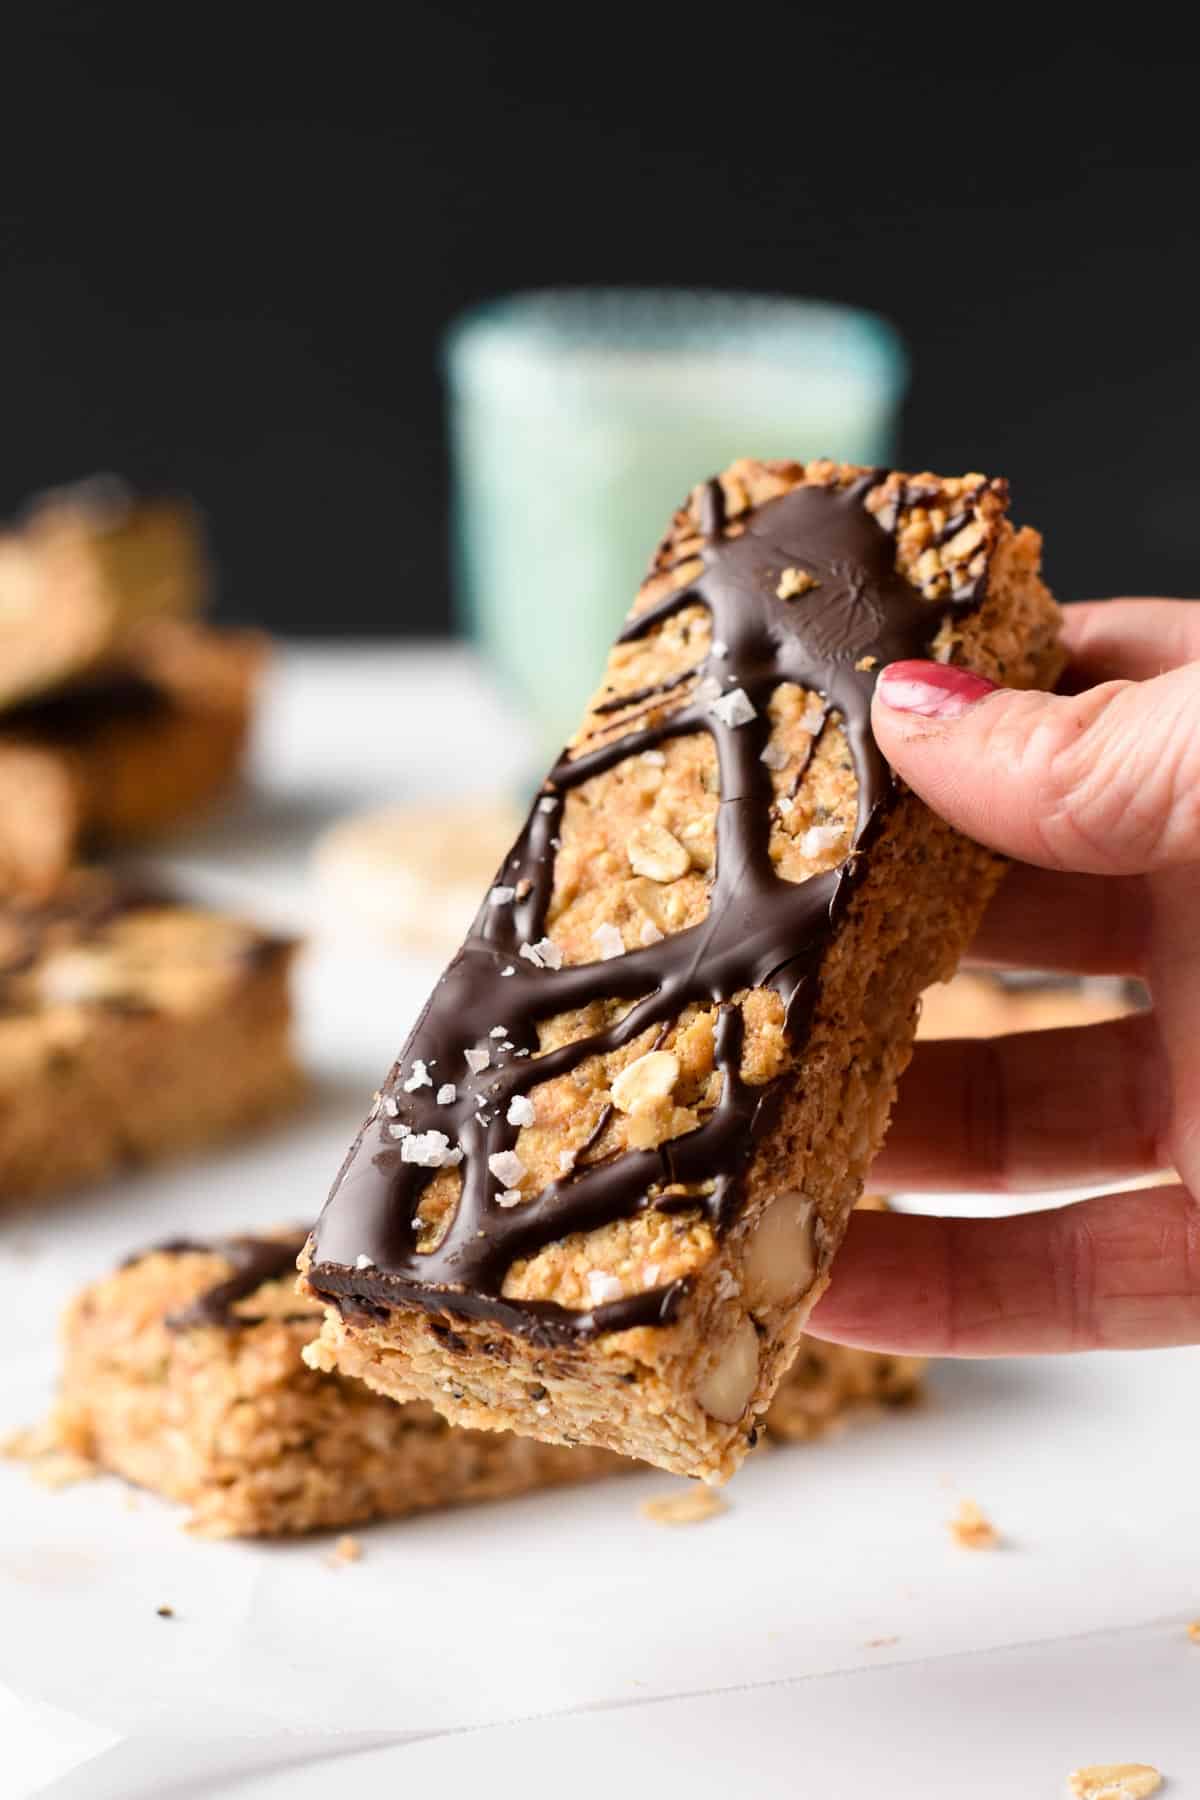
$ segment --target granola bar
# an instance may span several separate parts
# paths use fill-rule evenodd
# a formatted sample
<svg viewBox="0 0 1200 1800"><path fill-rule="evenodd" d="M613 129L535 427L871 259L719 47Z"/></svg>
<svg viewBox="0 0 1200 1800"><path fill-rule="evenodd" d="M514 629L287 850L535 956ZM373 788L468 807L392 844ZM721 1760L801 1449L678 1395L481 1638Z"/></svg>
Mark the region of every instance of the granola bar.
<svg viewBox="0 0 1200 1800"><path fill-rule="evenodd" d="M885 1129L898 1077L909 1059L921 990L951 974L1002 871L999 859L961 838L894 781L869 731L869 707L878 669L896 658L932 654L1022 686L1051 680L1059 667L1056 606L1039 577L1040 538L1008 524L1003 481L745 461L695 491L666 534L581 729L548 777L463 946L436 988L343 1168L305 1256L309 1288L328 1308L312 1364L358 1376L393 1399L427 1399L455 1423L613 1449L677 1471L720 1481L737 1467L790 1361Z"/></svg>
<svg viewBox="0 0 1200 1800"><path fill-rule="evenodd" d="M187 503L170 500L133 501L118 484L96 482L58 491L36 504L21 527L0 533L0 710L120 664L148 620L193 615L202 605L207 579L197 517Z"/></svg>
<svg viewBox="0 0 1200 1800"><path fill-rule="evenodd" d="M231 782L242 759L266 653L266 640L256 632L212 630L190 622L170 621L143 630L124 670L13 709L0 720L0 892L39 897L53 892L81 851L124 845L150 837L203 811Z"/></svg>
<svg viewBox="0 0 1200 1800"><path fill-rule="evenodd" d="M99 870L79 870L52 900L38 906L0 901L0 1202L97 1179L122 1166L218 1139L273 1114L300 1096L300 1079L291 1053L288 972L294 946L234 918L170 901L121 883Z"/></svg>
<svg viewBox="0 0 1200 1800"><path fill-rule="evenodd" d="M548 1446L521 1436L455 1429L423 1401L399 1407L355 1380L308 1370L300 1353L320 1324L320 1307L295 1292L295 1263L305 1233L284 1231L272 1236L177 1242L146 1252L76 1296L63 1320L64 1367L59 1401L50 1425L17 1446L49 1480L104 1468L191 1507L191 1528L210 1536L280 1534L354 1525L445 1506L506 1497L637 1467L605 1450ZM864 1401L900 1402L914 1396L920 1364L811 1342L784 1383L766 1420L770 1434L786 1439L809 1437Z"/></svg>

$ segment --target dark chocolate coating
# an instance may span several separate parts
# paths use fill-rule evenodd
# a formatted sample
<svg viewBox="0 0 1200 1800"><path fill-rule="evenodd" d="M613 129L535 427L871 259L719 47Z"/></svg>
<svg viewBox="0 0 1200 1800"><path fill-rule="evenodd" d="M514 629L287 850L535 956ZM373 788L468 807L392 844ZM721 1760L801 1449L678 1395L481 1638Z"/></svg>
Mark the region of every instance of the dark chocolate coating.
<svg viewBox="0 0 1200 1800"><path fill-rule="evenodd" d="M383 1092L414 1132L441 1130L464 1151L461 1198L441 1244L426 1253L414 1248L414 1219L430 1170L405 1162L383 1114L370 1118L346 1160L314 1234L312 1284L330 1298L350 1297L366 1312L401 1304L490 1319L546 1343L671 1319L683 1283L582 1311L501 1296L508 1267L572 1233L590 1231L651 1206L703 1211L719 1232L738 1214L741 1180L753 1143L769 1125L777 1084L751 1088L740 1080L742 1020L735 993L769 987L783 999L791 1045L803 1044L816 1001L822 960L851 894L863 849L882 821L893 791L891 774L870 733L870 705L878 670L892 660L926 655L947 612L978 605L980 585L948 602L929 602L895 570L895 542L864 507L865 496L885 475L876 471L843 489L801 486L745 515L740 534L725 537L724 491L713 481L702 495L703 571L694 583L649 607L626 626L620 641L638 640L683 607L703 603L725 655L705 658L691 673L720 677L725 693L741 688L757 712L745 725L729 726L693 697L656 725L627 720L616 740L557 762L497 882L529 888L512 904L484 902L465 944L440 980ZM553 883L554 848L566 792L629 757L698 730L715 740L720 776L716 865L705 920L646 948L556 972L519 958L520 945L541 939ZM517 1129L504 1120L511 1098L676 1019L690 1002L719 1006L714 1059L723 1076L721 1101L700 1127L653 1150L630 1151L566 1175L512 1208L500 1208L487 1158L516 1142ZM777 876L769 856L773 787L761 755L769 737L768 702L781 682L817 692L843 725L857 777L857 818L849 854L838 868L792 884ZM607 997L635 1002L618 1024L537 1056L537 1021ZM808 572L818 585L794 599L779 598L780 576L789 567ZM401 1083L415 1057L430 1065L434 1086L406 1094ZM687 678L676 676L657 689L613 700L614 711L676 690ZM468 1074L464 1049L491 1047L493 1067ZM659 1190L671 1183L709 1183L705 1194L664 1198ZM458 1087L454 1104L437 1106L435 1088L446 1080ZM503 1024L507 1052L488 1033ZM480 1093L486 1097L486 1124L475 1113Z"/></svg>
<svg viewBox="0 0 1200 1800"><path fill-rule="evenodd" d="M267 1282L280 1278L294 1269L307 1234L301 1229L280 1237L262 1238L245 1235L207 1240L181 1238L168 1241L136 1254L124 1266L129 1267L151 1254L183 1255L190 1254L217 1254L232 1265L234 1273L165 1319L168 1328L177 1332L205 1326L238 1330L262 1321L254 1317L233 1312L233 1308ZM311 1314L270 1315L281 1322L302 1318L311 1319Z"/></svg>

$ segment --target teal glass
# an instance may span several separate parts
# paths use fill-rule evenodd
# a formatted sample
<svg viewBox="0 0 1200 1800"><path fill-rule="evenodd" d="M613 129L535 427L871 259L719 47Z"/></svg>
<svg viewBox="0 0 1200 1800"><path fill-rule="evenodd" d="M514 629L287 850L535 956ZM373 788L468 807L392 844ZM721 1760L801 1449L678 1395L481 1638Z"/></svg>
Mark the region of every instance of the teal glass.
<svg viewBox="0 0 1200 1800"><path fill-rule="evenodd" d="M870 313L813 301L690 290L562 289L514 295L469 312L451 327L444 346L454 467L454 549L459 616L468 634L530 715L543 751L553 753L573 730L603 666L603 659L670 516L694 486L740 456L887 461L907 374L906 358L894 329Z"/></svg>

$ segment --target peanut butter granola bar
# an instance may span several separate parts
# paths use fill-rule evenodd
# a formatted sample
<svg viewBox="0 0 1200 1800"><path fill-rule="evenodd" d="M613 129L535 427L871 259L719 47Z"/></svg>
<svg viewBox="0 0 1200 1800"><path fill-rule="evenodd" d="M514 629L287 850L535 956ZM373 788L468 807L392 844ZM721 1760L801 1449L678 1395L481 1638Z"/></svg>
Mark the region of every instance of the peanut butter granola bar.
<svg viewBox="0 0 1200 1800"><path fill-rule="evenodd" d="M0 719L0 893L19 893L34 898L52 893L81 851L112 847L148 838L203 811L231 783L242 758L268 648L257 632L212 630L191 622L169 621L144 629L124 669L12 709Z"/></svg>
<svg viewBox="0 0 1200 1800"><path fill-rule="evenodd" d="M921 989L951 974L1002 871L999 860L956 834L895 783L870 733L869 706L879 668L899 658L932 654L1019 686L1046 682L1058 672L1057 608L1039 576L1040 538L1008 524L1003 481L745 461L698 489L671 523L579 732L549 775L460 952L438 984L343 1168L305 1256L308 1286L328 1307L312 1366L358 1376L393 1399L427 1399L455 1423L610 1449L714 1481L736 1469L787 1368L885 1129L898 1077L909 1058Z"/></svg>
<svg viewBox="0 0 1200 1800"><path fill-rule="evenodd" d="M227 1136L298 1100L302 1085L290 1049L288 971L294 947L239 920L139 891L98 870L79 870L53 899L39 906L0 901L0 1202L100 1178L118 1167Z"/></svg>
<svg viewBox="0 0 1200 1800"><path fill-rule="evenodd" d="M200 608L207 581L197 518L187 503L166 500L134 501L117 482L93 482L58 491L35 505L23 525L0 533L0 710L122 663L128 648L148 620L192 615Z"/></svg>
<svg viewBox="0 0 1200 1800"><path fill-rule="evenodd" d="M75 1297L63 1320L64 1369L59 1402L49 1425L26 1435L12 1447L49 1480L76 1479L101 1467L190 1506L192 1528L210 1536L280 1534L347 1526L458 1504L500 1498L636 1468L608 1451L543 1445L523 1436L455 1429L423 1401L397 1406L355 1380L310 1371L300 1353L320 1325L321 1307L295 1293L295 1263L305 1233L284 1231L272 1236L174 1242L144 1253ZM767 1416L768 1432L781 1439L807 1438L863 1402L902 1403L917 1392L921 1364L807 1341Z"/></svg>

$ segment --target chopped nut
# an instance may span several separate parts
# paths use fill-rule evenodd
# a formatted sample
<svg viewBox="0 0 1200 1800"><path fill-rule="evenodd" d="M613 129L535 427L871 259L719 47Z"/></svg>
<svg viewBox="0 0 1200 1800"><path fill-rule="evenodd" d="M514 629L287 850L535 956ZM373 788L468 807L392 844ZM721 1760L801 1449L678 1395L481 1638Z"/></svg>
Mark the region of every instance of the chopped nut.
<svg viewBox="0 0 1200 1800"><path fill-rule="evenodd" d="M1000 1534L983 1513L976 1502L965 1498L960 1504L956 1516L949 1521L949 1529L956 1542L962 1547L974 1550L984 1550L996 1548L1000 1542Z"/></svg>
<svg viewBox="0 0 1200 1800"><path fill-rule="evenodd" d="M175 1613L174 1608L168 1604L161 1604L156 1609L156 1615L161 1618L175 1618Z"/></svg>
<svg viewBox="0 0 1200 1800"><path fill-rule="evenodd" d="M743 1318L734 1334L724 1347L720 1356L696 1389L696 1398L701 1407L714 1418L723 1423L734 1424L741 1418L753 1392L758 1378L758 1336L749 1318Z"/></svg>
<svg viewBox="0 0 1200 1800"><path fill-rule="evenodd" d="M776 591L777 597L786 600L801 596L819 585L811 574L796 567L788 567L782 573Z"/></svg>
<svg viewBox="0 0 1200 1800"><path fill-rule="evenodd" d="M625 1067L613 1081L611 1091L612 1104L622 1113L635 1114L652 1108L671 1094L680 1075L680 1065L676 1055L665 1051L652 1051L646 1053Z"/></svg>
<svg viewBox="0 0 1200 1800"><path fill-rule="evenodd" d="M1190 1640L1195 1643L1200 1644L1200 1618L1189 1623L1187 1627L1187 1634Z"/></svg>
<svg viewBox="0 0 1200 1800"><path fill-rule="evenodd" d="M878 658L873 655L865 655L857 660L855 664L855 669L860 672L868 672L872 670L877 666Z"/></svg>
<svg viewBox="0 0 1200 1800"><path fill-rule="evenodd" d="M704 1522L729 1510L728 1503L710 1488L697 1484L684 1491L650 1498L641 1503L640 1510L643 1516L656 1523L668 1525L682 1525Z"/></svg>
<svg viewBox="0 0 1200 1800"><path fill-rule="evenodd" d="M782 1304L799 1296L812 1284L816 1270L813 1211L811 1202L799 1191L788 1191L771 1201L752 1230L745 1251L743 1268L744 1282L749 1305L756 1310Z"/></svg>
<svg viewBox="0 0 1200 1800"><path fill-rule="evenodd" d="M1138 1763L1123 1763L1087 1766L1071 1772L1069 1779L1070 1792L1079 1800L1142 1800L1158 1791L1163 1785L1162 1775L1154 1766Z"/></svg>
<svg viewBox="0 0 1200 1800"><path fill-rule="evenodd" d="M631 832L627 846L628 859L633 872L660 883L671 882L686 874L692 865L689 853L673 834L661 826L649 821L638 826Z"/></svg>

